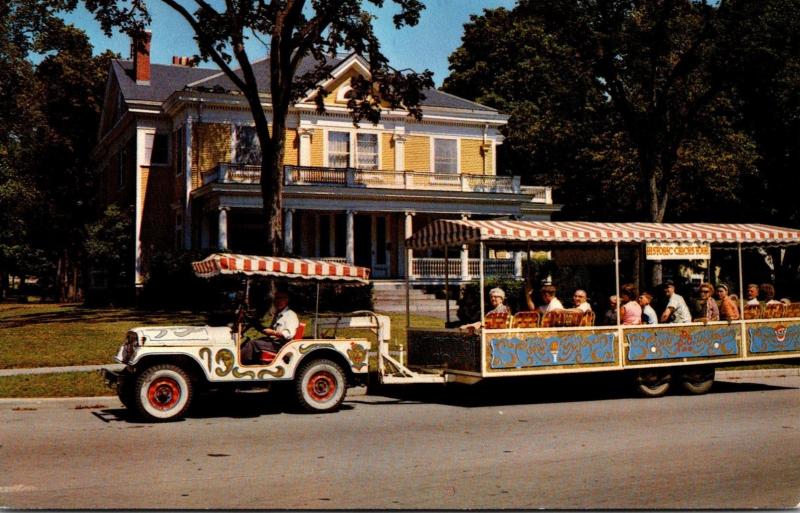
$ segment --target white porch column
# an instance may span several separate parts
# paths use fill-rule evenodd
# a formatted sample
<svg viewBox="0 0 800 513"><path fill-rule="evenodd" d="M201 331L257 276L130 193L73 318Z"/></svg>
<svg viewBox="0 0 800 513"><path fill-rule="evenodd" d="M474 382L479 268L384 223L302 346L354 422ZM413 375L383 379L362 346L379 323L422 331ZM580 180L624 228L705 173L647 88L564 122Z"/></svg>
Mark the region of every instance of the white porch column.
<svg viewBox="0 0 800 513"><path fill-rule="evenodd" d="M522 251L514 251L514 277L518 279L522 277Z"/></svg>
<svg viewBox="0 0 800 513"><path fill-rule="evenodd" d="M461 281L468 281L471 277L469 271L469 254L468 247L466 244L461 246L460 254L461 274Z"/></svg>
<svg viewBox="0 0 800 513"><path fill-rule="evenodd" d="M409 238L413 233L413 217L416 213L409 211L405 211L404 240ZM406 270L408 277L412 279L414 278L413 267L413 250L409 248L406 248Z"/></svg>
<svg viewBox="0 0 800 513"><path fill-rule="evenodd" d="M396 128L393 137L393 141L395 146L394 171L405 171L405 146L406 138L404 128Z"/></svg>
<svg viewBox="0 0 800 513"><path fill-rule="evenodd" d="M311 138L313 133L313 129L301 126L298 130L299 138L299 166L311 166Z"/></svg>
<svg viewBox="0 0 800 513"><path fill-rule="evenodd" d="M288 208L284 210L283 227L284 253L288 255L293 253L294 246L293 241L293 215L294 209Z"/></svg>
<svg viewBox="0 0 800 513"><path fill-rule="evenodd" d="M354 216L356 212L352 210L346 210L346 262L351 265L354 264Z"/></svg>
<svg viewBox="0 0 800 513"><path fill-rule="evenodd" d="M218 248L222 250L228 250L228 223L227 214L229 207L220 206L218 213Z"/></svg>
<svg viewBox="0 0 800 513"><path fill-rule="evenodd" d="M469 250L468 245L465 244L461 246L460 256L461 264L461 277L462 281L466 281L470 280L471 276L469 270ZM461 220L469 220L469 215L465 214L461 214Z"/></svg>

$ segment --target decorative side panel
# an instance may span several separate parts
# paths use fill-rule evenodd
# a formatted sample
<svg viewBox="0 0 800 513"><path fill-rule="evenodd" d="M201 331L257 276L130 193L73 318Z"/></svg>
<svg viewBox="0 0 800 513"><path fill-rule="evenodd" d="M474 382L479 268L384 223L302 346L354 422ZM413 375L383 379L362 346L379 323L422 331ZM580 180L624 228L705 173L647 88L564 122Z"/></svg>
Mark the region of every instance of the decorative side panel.
<svg viewBox="0 0 800 513"><path fill-rule="evenodd" d="M438 330L418 330L410 329L408 333L408 364L414 366L424 366L480 372L480 338L476 335L469 335L458 331Z"/></svg>
<svg viewBox="0 0 800 513"><path fill-rule="evenodd" d="M510 332L487 335L487 359L488 371L518 370L530 368L574 366L613 365L618 361L616 331L581 330L577 331Z"/></svg>
<svg viewBox="0 0 800 513"><path fill-rule="evenodd" d="M707 325L671 327L660 325L655 329L638 329L625 332L624 336L628 346L627 360L631 362L648 362L656 360L662 360L711 357L732 357L740 354L739 345L740 324L729 325Z"/></svg>
<svg viewBox="0 0 800 513"><path fill-rule="evenodd" d="M800 353L800 322L794 321L782 322L782 320L771 321L771 322L748 325L747 331L748 345L750 354L756 354L790 352Z"/></svg>

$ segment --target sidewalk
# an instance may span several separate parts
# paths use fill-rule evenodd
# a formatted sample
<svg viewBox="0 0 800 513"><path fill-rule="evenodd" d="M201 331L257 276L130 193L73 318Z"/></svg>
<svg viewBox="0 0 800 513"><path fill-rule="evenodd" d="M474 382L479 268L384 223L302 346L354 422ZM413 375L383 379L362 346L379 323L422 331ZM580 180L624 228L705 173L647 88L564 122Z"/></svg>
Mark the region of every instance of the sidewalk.
<svg viewBox="0 0 800 513"><path fill-rule="evenodd" d="M104 368L111 370L120 370L125 366L121 364L105 364L103 365L95 365L52 367L0 369L0 377L22 375L45 374L72 372L83 372L98 371ZM739 379L759 377L759 378L768 377L800 376L800 367L792 367L788 368L762 369L716 370L716 379L730 379L734 380Z"/></svg>

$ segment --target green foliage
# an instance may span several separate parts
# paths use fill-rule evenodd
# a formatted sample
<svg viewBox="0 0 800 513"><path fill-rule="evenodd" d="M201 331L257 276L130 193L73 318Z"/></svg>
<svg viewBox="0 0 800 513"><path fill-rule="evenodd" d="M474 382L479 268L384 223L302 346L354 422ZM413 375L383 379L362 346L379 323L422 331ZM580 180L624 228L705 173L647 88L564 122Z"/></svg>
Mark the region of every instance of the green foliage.
<svg viewBox="0 0 800 513"><path fill-rule="evenodd" d="M109 205L100 219L88 226L85 247L89 265L89 270L94 276L103 277L105 284L95 284L101 289L107 289L107 296L105 291L100 295L100 291L92 291L93 295L87 296L87 301L93 304L101 304L110 302L119 304L123 298L119 296L130 286L130 281L133 271L130 264L133 260L133 234L132 215L129 210L121 210L117 205Z"/></svg>
<svg viewBox="0 0 800 513"><path fill-rule="evenodd" d="M751 2L590 2L521 0L513 10L495 9L473 17L466 26L461 47L450 56L451 75L443 83L446 90L496 107L510 114L504 158L506 166L529 183L559 185L557 201L565 202L563 216L570 219L752 221L766 214L766 190L782 189L787 211L800 211L786 195L797 185L797 174L773 171L795 169L798 158L798 73L800 1L786 0Z"/></svg>
<svg viewBox="0 0 800 513"><path fill-rule="evenodd" d="M0 203L0 273L37 275L41 283L58 284L51 294L61 298L77 299L86 224L94 218L95 181L90 153L94 143L110 54L94 57L87 35L61 20L58 10L74 7L73 1L47 0L43 1L19 0L0 8L0 117ZM37 66L31 62L35 53L41 60Z"/></svg>
<svg viewBox="0 0 800 513"><path fill-rule="evenodd" d="M353 94L348 104L354 124L365 119L375 124L380 119L383 101L394 107L405 107L411 117L420 118L421 89L433 86L431 72L400 72L389 67L373 27L374 17L362 7L362 0L293 1L275 0L260 2L227 2L223 4L199 2L193 12L183 4L174 0L161 0L189 23L200 51L196 59L215 63L248 101L262 153L261 168L261 185L266 232L267 254L282 255L282 199L286 127L289 107L315 89L317 110L325 111L324 98L328 93L318 83L331 75L325 57L342 51L355 52L365 56L369 67L370 79L353 81ZM121 0L84 0L88 10L93 12L108 36L116 29L138 38L151 19L146 3ZM265 42L269 49L270 123L267 118L259 91L259 79L253 69L253 62L244 44L252 37ZM392 17L396 28L417 24L423 5L419 0L392 0L400 11ZM372 4L381 7L385 0L368 0Z"/></svg>
<svg viewBox="0 0 800 513"><path fill-rule="evenodd" d="M193 311L218 309L223 306L225 290L237 290L240 280L223 277L218 280L203 279L194 275L191 265L192 262L202 260L208 254L198 251L170 251L157 253L152 257L139 304L144 309L167 309L172 310L189 309Z"/></svg>

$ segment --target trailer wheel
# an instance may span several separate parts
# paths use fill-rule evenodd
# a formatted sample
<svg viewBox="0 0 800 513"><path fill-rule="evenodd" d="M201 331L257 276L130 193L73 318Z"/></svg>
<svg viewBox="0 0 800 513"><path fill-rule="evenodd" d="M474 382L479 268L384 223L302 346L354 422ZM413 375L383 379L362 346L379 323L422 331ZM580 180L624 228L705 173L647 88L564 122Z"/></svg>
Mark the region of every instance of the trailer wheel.
<svg viewBox="0 0 800 513"><path fill-rule="evenodd" d="M328 359L318 359L304 363L299 371L295 384L297 402L302 409L308 412L324 413L336 411L344 400L346 389L346 381L344 372L338 364Z"/></svg>
<svg viewBox="0 0 800 513"><path fill-rule="evenodd" d="M715 367L701 366L686 368L682 373L680 377L682 387L687 393L698 395L707 393L711 388L714 382L715 376Z"/></svg>
<svg viewBox="0 0 800 513"><path fill-rule="evenodd" d="M639 393L646 397L660 397L666 394L671 385L671 374L669 370L659 369L643 369L637 372L636 381L636 387Z"/></svg>
<svg viewBox="0 0 800 513"><path fill-rule="evenodd" d="M185 371L180 366L164 364L166 365L156 365L145 370L136 381L134 397L136 410L144 419L159 422L180 419L188 409L191 402L193 392L191 380Z"/></svg>

